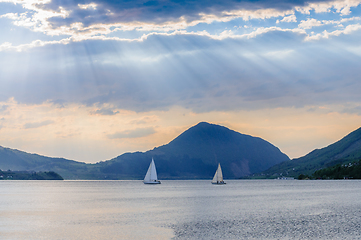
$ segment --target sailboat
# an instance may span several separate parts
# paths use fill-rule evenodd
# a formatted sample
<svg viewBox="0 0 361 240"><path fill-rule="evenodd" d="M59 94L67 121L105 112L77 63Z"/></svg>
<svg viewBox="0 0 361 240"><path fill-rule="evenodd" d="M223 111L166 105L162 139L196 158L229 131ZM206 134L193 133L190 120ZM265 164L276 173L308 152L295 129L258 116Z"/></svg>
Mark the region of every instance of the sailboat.
<svg viewBox="0 0 361 240"><path fill-rule="evenodd" d="M223 176L220 164L219 162L217 170L212 181L212 184L226 184L223 180Z"/></svg>
<svg viewBox="0 0 361 240"><path fill-rule="evenodd" d="M155 164L153 159L153 157L149 167L144 179L144 184L158 184L162 183L157 179L157 174Z"/></svg>

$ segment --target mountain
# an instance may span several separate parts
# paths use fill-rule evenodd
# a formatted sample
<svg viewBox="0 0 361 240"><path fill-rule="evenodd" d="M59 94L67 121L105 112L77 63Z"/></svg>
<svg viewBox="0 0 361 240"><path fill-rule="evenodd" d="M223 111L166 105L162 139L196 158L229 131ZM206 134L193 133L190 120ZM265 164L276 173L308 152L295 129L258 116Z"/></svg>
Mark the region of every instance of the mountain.
<svg viewBox="0 0 361 240"><path fill-rule="evenodd" d="M134 178L142 178L146 171L152 157L154 158L158 173L159 179L183 179L202 178L207 179L212 178L219 162L222 167L224 178L239 178L254 173L262 171L278 163L285 161L289 161L289 158L276 147L263 139L239 133L222 126L202 122L187 130L180 135L168 144L158 147L144 153L128 153L106 162L100 163L101 172L111 177L114 175L128 175Z"/></svg>
<svg viewBox="0 0 361 240"><path fill-rule="evenodd" d="M58 173L65 179L143 179L152 158L154 158L156 165L159 179L211 179L217 168L219 162L222 167L224 178L237 178L265 170L276 164L291 160L276 147L263 139L239 133L222 126L202 122L185 131L168 144L155 148L146 152L125 153L113 159L93 164L87 164L61 158L51 158L42 156L35 154L30 154L16 150L5 148L0 148L0 169L5 170L9 169L18 171L22 170L31 171L53 171Z"/></svg>
<svg viewBox="0 0 361 240"><path fill-rule="evenodd" d="M304 156L290 161L286 161L274 166L267 170L262 173L262 175L271 176L280 176L280 175L293 177L297 177L301 174L308 175L312 175L316 171L325 168L333 166L339 164L352 162L361 159L361 127L346 136L340 140L324 148L320 149L316 149Z"/></svg>

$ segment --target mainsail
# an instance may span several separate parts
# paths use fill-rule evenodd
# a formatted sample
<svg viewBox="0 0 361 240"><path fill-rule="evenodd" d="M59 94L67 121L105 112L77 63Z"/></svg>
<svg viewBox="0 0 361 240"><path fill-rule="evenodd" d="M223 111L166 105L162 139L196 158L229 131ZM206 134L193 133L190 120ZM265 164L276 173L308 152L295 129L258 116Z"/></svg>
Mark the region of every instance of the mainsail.
<svg viewBox="0 0 361 240"><path fill-rule="evenodd" d="M216 172L212 181L212 183L217 184L225 184L223 180L223 176L220 164L218 164L218 167Z"/></svg>
<svg viewBox="0 0 361 240"><path fill-rule="evenodd" d="M156 169L155 164L153 158L152 159L152 160L147 172L144 179L144 183L160 183L160 181L158 181Z"/></svg>

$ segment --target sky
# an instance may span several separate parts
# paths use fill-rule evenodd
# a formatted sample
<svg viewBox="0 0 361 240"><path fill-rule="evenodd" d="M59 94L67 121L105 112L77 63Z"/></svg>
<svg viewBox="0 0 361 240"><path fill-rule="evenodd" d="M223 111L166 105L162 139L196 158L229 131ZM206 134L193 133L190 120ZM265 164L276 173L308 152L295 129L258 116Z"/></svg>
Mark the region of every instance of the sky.
<svg viewBox="0 0 361 240"><path fill-rule="evenodd" d="M276 146L291 158L300 157L315 149L327 146L361 126L361 82L359 73L361 68L361 0L312 1L292 0L149 0L83 0L79 1L67 0L0 0L0 146L53 157L60 157L90 163L108 160L126 152L145 151L166 144L190 127L202 121L222 125L241 133L263 138Z"/></svg>

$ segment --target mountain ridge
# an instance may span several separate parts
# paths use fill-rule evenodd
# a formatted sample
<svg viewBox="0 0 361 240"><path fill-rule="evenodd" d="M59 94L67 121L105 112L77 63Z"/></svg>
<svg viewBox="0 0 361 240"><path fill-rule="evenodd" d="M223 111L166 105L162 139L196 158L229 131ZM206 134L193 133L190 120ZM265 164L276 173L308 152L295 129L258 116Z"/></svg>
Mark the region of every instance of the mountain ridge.
<svg viewBox="0 0 361 240"><path fill-rule="evenodd" d="M154 157L156 164L159 178L168 179L204 179L212 177L220 161L225 178L237 178L264 170L277 163L290 159L276 147L270 143L260 138L242 134L222 126L217 125L204 122L201 122L196 125L188 129L167 144L160 146L148 151L144 152L125 153L110 160L99 162L95 164L87 164L61 158L53 158L37 155L27 155L23 152L17 154L27 156L31 159L24 159L20 156L17 162L23 164L23 169L12 169L16 170L53 171L58 173L66 179L142 179L149 165L151 158ZM0 160L0 169L4 166L2 158Z"/></svg>

